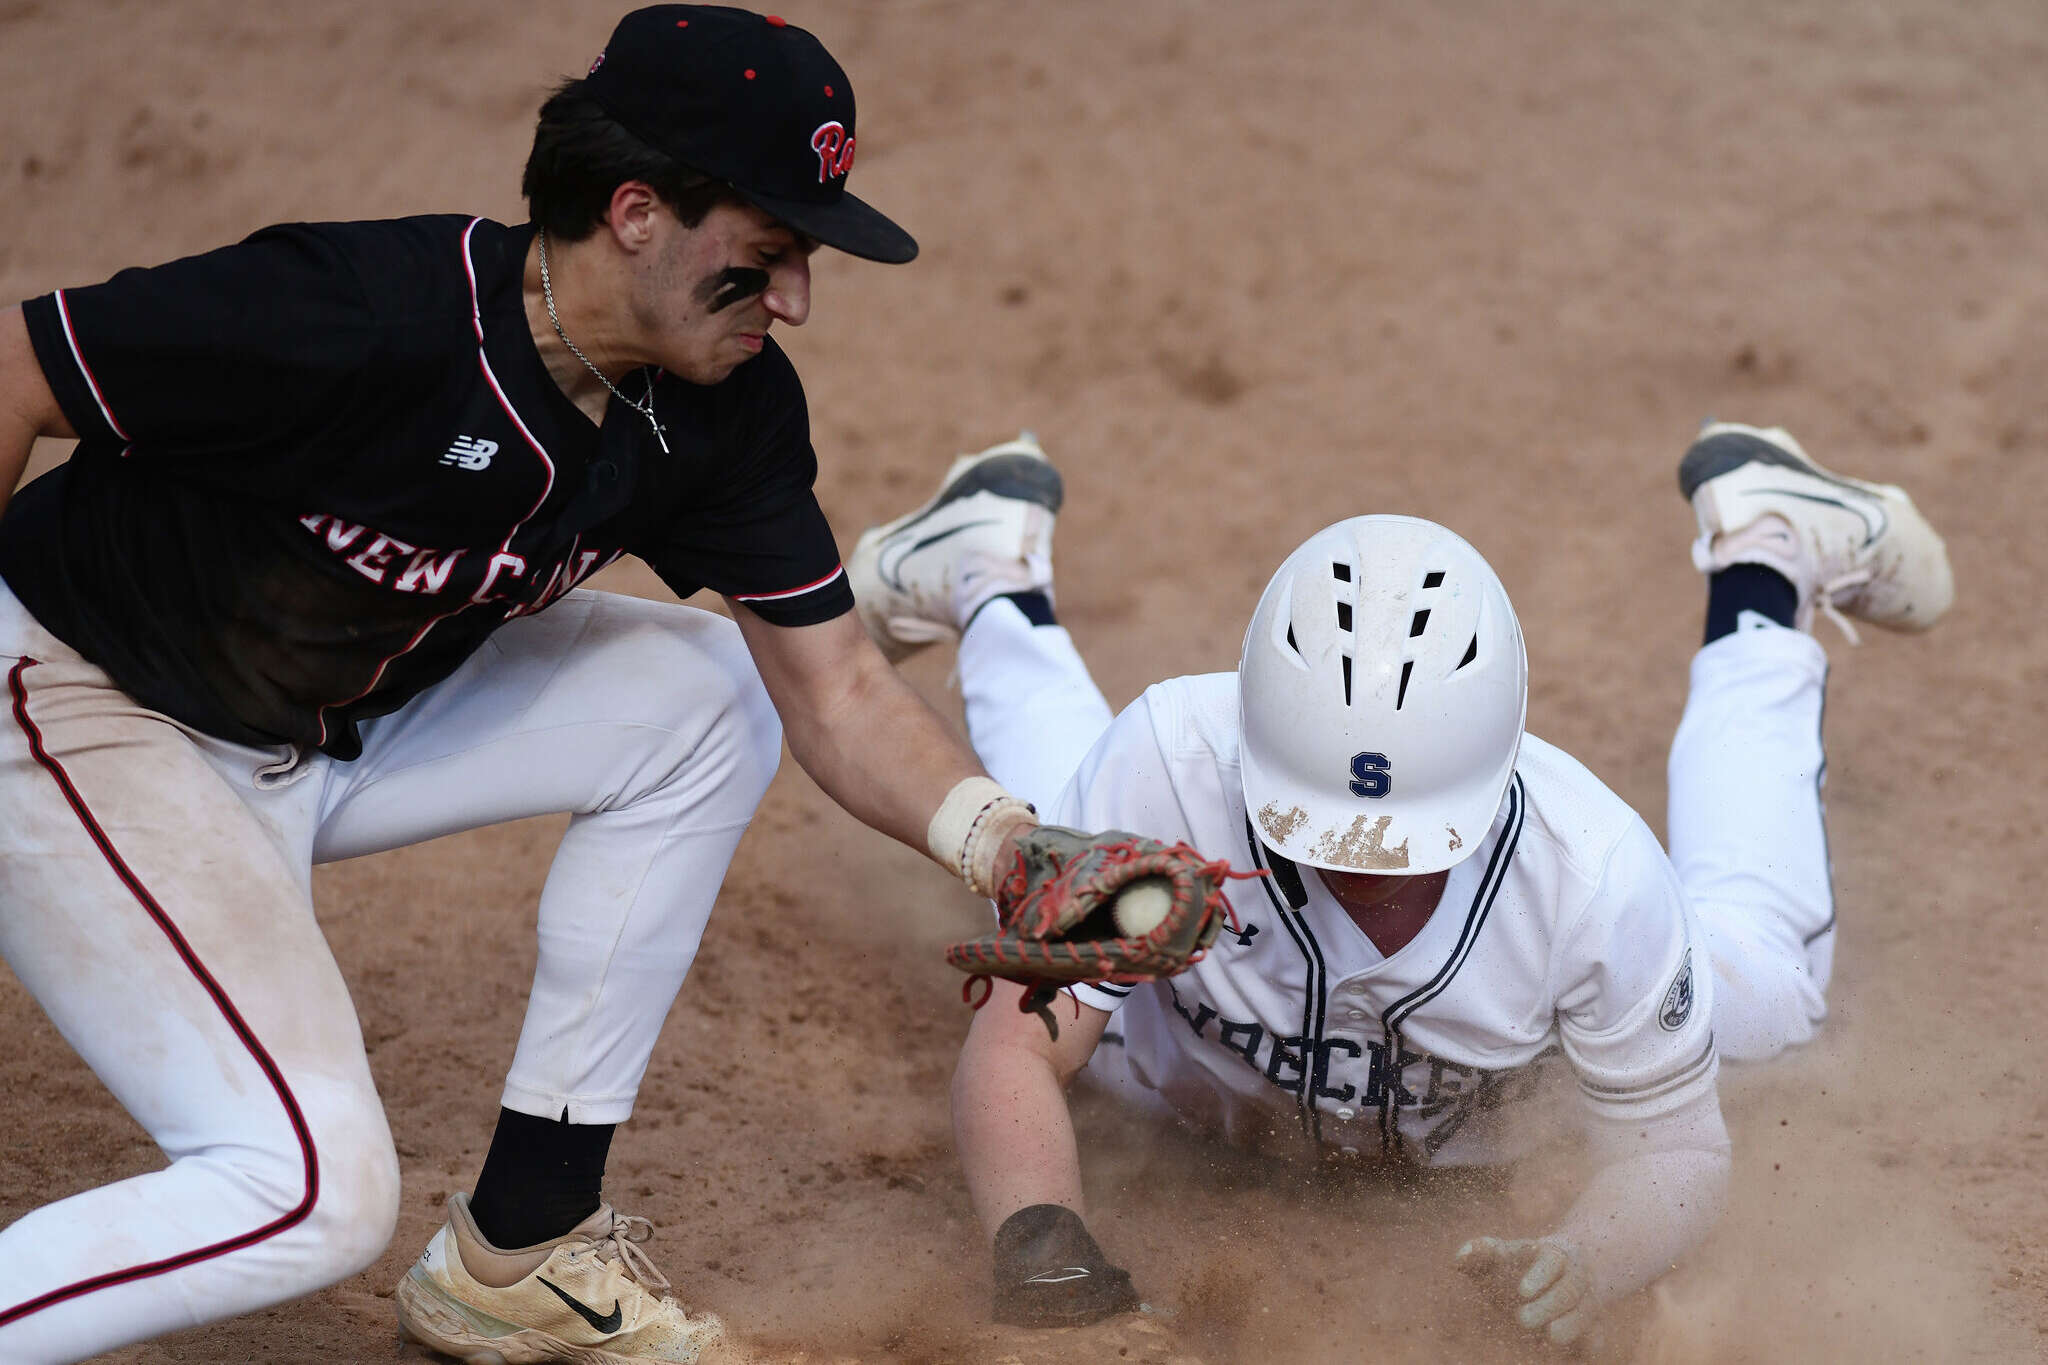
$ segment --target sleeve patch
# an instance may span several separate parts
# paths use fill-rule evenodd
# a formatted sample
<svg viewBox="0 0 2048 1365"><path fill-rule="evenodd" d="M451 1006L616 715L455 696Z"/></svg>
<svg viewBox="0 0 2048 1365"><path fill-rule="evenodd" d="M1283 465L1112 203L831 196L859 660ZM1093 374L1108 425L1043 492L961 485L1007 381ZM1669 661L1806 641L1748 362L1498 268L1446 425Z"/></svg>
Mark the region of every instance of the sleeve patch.
<svg viewBox="0 0 2048 1365"><path fill-rule="evenodd" d="M1667 1032L1677 1032L1684 1026L1691 1014L1694 1000L1692 950L1688 948L1675 978L1665 994L1658 1016L1660 1026Z"/></svg>

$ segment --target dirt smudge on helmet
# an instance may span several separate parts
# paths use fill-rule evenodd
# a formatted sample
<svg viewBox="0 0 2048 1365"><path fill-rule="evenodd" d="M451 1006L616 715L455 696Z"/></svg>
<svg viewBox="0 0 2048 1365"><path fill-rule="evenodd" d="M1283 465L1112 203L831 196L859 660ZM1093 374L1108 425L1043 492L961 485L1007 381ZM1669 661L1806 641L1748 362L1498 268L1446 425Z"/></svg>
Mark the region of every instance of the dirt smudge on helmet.
<svg viewBox="0 0 2048 1365"><path fill-rule="evenodd" d="M1284 812L1279 809L1277 803L1269 803L1258 812L1259 823L1267 835L1274 840L1283 843L1291 838L1310 818L1308 812L1299 806L1292 806Z"/></svg>
<svg viewBox="0 0 2048 1365"><path fill-rule="evenodd" d="M1411 864L1407 839L1390 848L1385 843L1386 833L1392 821L1392 816L1369 816L1361 814L1355 817L1347 830L1340 834L1334 830L1325 832L1312 851L1311 857L1317 861L1352 870L1381 872L1404 870Z"/></svg>

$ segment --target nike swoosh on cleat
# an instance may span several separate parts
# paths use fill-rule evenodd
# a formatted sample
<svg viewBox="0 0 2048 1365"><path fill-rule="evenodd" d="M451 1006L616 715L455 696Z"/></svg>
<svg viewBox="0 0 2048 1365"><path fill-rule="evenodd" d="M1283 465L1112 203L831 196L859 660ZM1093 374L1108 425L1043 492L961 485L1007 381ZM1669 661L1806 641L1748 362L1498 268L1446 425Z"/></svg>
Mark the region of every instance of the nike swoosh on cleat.
<svg viewBox="0 0 2048 1365"><path fill-rule="evenodd" d="M1876 509L1876 521L1872 520L1871 512L1862 505L1833 498L1786 489L1752 489L1748 490L1749 496L1785 496L1824 505L1835 506L1854 512L1865 525L1867 530L1863 548L1869 548L1882 535L1888 524L1888 516L1881 507Z"/></svg>
<svg viewBox="0 0 2048 1365"><path fill-rule="evenodd" d="M896 591L907 591L899 576L900 566L910 555L968 530L997 523L997 519L989 518L963 524L909 544L891 557L892 546L886 546L878 553L876 562L877 574Z"/></svg>
<svg viewBox="0 0 2048 1365"><path fill-rule="evenodd" d="M1041 1273L1026 1279L1023 1283L1032 1284L1054 1284L1089 1278L1093 1272L1084 1267L1070 1266Z"/></svg>
<svg viewBox="0 0 2048 1365"><path fill-rule="evenodd" d="M614 1306L609 1314L601 1315L544 1278L538 1281L565 1303L594 1329L601 1333L610 1334L618 1331L622 1323L622 1311L619 1301L615 1300Z"/></svg>

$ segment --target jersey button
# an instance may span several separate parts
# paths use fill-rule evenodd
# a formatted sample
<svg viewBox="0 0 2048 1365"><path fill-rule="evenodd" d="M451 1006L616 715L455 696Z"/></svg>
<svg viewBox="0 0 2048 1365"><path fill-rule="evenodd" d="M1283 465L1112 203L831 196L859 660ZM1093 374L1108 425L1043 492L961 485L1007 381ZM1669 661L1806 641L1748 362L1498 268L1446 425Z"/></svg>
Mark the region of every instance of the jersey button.
<svg viewBox="0 0 2048 1365"><path fill-rule="evenodd" d="M1352 1120L1355 1116L1355 1110L1349 1107L1340 1107L1335 1111L1338 1118L1344 1120Z"/></svg>
<svg viewBox="0 0 2048 1365"><path fill-rule="evenodd" d="M1356 1009L1351 1009L1346 1012L1346 1018L1353 1020L1361 1020L1366 1017L1363 1011Z"/></svg>

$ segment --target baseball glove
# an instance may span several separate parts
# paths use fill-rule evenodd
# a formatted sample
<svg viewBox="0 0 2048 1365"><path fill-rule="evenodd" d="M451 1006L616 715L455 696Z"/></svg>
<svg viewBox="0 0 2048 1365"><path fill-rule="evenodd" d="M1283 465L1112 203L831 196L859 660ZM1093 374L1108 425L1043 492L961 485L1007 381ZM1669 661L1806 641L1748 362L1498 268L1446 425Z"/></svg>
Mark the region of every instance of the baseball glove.
<svg viewBox="0 0 2048 1365"><path fill-rule="evenodd" d="M995 891L999 925L995 933L947 948L947 962L971 975L962 993L977 1009L987 998L989 977L1001 977L1027 986L1020 1010L1038 1013L1056 1038L1057 1027L1047 1006L1062 985L1087 981L1137 982L1174 975L1200 959L1227 919L1235 933L1236 920L1221 887L1227 879L1261 874L1233 872L1227 863L1208 861L1185 843L1169 845L1116 829L1093 835L1058 826L1039 825L1019 836L1017 861ZM1163 914L1147 928L1119 927L1115 904L1121 894L1143 879L1164 892ZM977 983L984 987L980 1000L972 994Z"/></svg>

